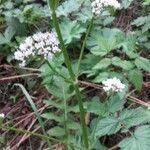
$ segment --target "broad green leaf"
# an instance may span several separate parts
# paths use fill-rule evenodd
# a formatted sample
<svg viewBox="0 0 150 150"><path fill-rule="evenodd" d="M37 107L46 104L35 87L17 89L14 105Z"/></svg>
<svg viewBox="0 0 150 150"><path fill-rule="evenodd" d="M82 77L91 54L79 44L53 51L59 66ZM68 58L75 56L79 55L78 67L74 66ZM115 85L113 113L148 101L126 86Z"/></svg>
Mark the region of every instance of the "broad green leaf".
<svg viewBox="0 0 150 150"><path fill-rule="evenodd" d="M122 5L126 10L134 0L122 0Z"/></svg>
<svg viewBox="0 0 150 150"><path fill-rule="evenodd" d="M120 35L121 31L117 29L113 29L106 28L99 30L97 30L93 31L87 41L87 46L94 55L98 55L103 56L105 55L119 46L120 42L121 42L119 38L117 37Z"/></svg>
<svg viewBox="0 0 150 150"><path fill-rule="evenodd" d="M130 61L122 60L118 57L113 57L112 60L112 64L115 66L121 67L122 69L127 70L131 70L134 66L132 62Z"/></svg>
<svg viewBox="0 0 150 150"><path fill-rule="evenodd" d="M138 57L138 55L135 50L136 50L137 46L137 40L138 42L137 37L134 33L130 32L132 33L128 33L124 39L124 41L119 45L123 47L123 51L128 55L128 57L132 59Z"/></svg>
<svg viewBox="0 0 150 150"><path fill-rule="evenodd" d="M143 17L139 17L132 22L132 25L135 25L139 27L140 26L145 24L148 18L147 16Z"/></svg>
<svg viewBox="0 0 150 150"><path fill-rule="evenodd" d="M5 36L0 33L0 44L4 44L8 43L7 39L4 37Z"/></svg>
<svg viewBox="0 0 150 150"><path fill-rule="evenodd" d="M128 76L129 80L135 87L138 91L141 91L143 82L143 75L140 70L131 70L130 72L129 70Z"/></svg>
<svg viewBox="0 0 150 150"><path fill-rule="evenodd" d="M103 21L104 26L105 26L112 23L114 21L115 17L109 16Z"/></svg>
<svg viewBox="0 0 150 150"><path fill-rule="evenodd" d="M150 61L147 59L142 57L138 57L135 61L135 65L140 68L145 70L146 71L150 72Z"/></svg>
<svg viewBox="0 0 150 150"><path fill-rule="evenodd" d="M98 83L100 83L108 78L109 74L109 72L102 72L98 74L93 81L93 82Z"/></svg>
<svg viewBox="0 0 150 150"><path fill-rule="evenodd" d="M92 98L92 99L89 103L88 101L87 108L87 112L89 112L99 115L103 115L105 112L106 107L105 103L101 103L98 97L96 97Z"/></svg>
<svg viewBox="0 0 150 150"><path fill-rule="evenodd" d="M100 136L98 137L105 135L110 135L115 133L120 130L121 126L121 124L120 124L118 119L112 116L109 116L105 118L99 120L96 128L95 135L96 136Z"/></svg>
<svg viewBox="0 0 150 150"><path fill-rule="evenodd" d="M92 55L94 54L89 54L85 56L85 57L81 62L81 67L80 68L82 69L80 69L82 73L85 73L89 75L91 72L91 74L96 71L94 70L90 69L94 67L93 66L97 64L99 61L99 57L97 56Z"/></svg>
<svg viewBox="0 0 150 150"><path fill-rule="evenodd" d="M143 33L149 30L150 28L150 15L146 16L139 17L132 22L132 25L136 25L137 27L141 26L142 30L142 34Z"/></svg>
<svg viewBox="0 0 150 150"><path fill-rule="evenodd" d="M107 104L107 111L110 113L114 113L118 111L123 109L123 106L125 102L126 101L122 98L117 94L112 96L108 99Z"/></svg>
<svg viewBox="0 0 150 150"><path fill-rule="evenodd" d="M150 123L150 110L146 110L140 107L139 108L133 109L127 110L129 109L127 109L122 112L121 113L119 118L120 122L121 123L123 124L128 128L141 124L146 123Z"/></svg>
<svg viewBox="0 0 150 150"><path fill-rule="evenodd" d="M79 40L81 38L81 34L85 32L86 30L86 28L85 28L75 21L71 21L67 19L65 19L65 21L64 19L60 25L61 30L63 37L63 38L65 42L65 44L69 44L74 40Z"/></svg>
<svg viewBox="0 0 150 150"><path fill-rule="evenodd" d="M8 17L6 18L7 24L9 27L9 28L13 28L11 30L15 32L15 35L22 36L27 36L28 31L27 28L27 24L23 23L19 23L21 22L17 19L19 18L10 17Z"/></svg>
<svg viewBox="0 0 150 150"><path fill-rule="evenodd" d="M105 59L99 60L101 61L97 63L92 69L102 69L107 68L110 64L111 66L111 59L107 58L103 58Z"/></svg>
<svg viewBox="0 0 150 150"><path fill-rule="evenodd" d="M63 128L57 126L53 128L52 128L46 132L51 136L60 137L65 135L65 131L64 128Z"/></svg>
<svg viewBox="0 0 150 150"><path fill-rule="evenodd" d="M82 3L82 1L80 0L75 0L77 1L72 0L68 0L64 2L57 8L57 16L66 16L66 17L71 13L78 10Z"/></svg>
<svg viewBox="0 0 150 150"><path fill-rule="evenodd" d="M9 27L5 30L5 31L4 35L8 42L9 41L10 42L15 33L15 30L13 28Z"/></svg>
<svg viewBox="0 0 150 150"><path fill-rule="evenodd" d="M144 126L138 127L135 132L134 135L128 138L126 138L119 143L119 148L120 146L121 150L149 150L150 148L150 125L146 125Z"/></svg>

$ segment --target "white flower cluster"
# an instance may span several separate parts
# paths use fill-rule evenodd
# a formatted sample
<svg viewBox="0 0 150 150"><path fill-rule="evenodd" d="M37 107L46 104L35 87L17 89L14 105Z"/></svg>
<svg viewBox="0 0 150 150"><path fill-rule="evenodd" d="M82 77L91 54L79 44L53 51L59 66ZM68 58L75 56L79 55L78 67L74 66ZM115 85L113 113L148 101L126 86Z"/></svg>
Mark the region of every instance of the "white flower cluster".
<svg viewBox="0 0 150 150"><path fill-rule="evenodd" d="M38 55L40 56L44 56L45 60L47 58L52 58L53 54L59 51L60 51L59 46L58 48L59 42L57 38L55 33L53 32L48 32L44 33L38 32L40 33L37 33L32 36L27 37L23 43L21 43L18 49L14 54L14 58L17 60L21 61L20 66L25 66L27 58L31 57L32 56Z"/></svg>
<svg viewBox="0 0 150 150"><path fill-rule="evenodd" d="M103 86L104 85L103 89L105 90L103 91L107 91L105 92L112 90L110 91L118 92L122 92L125 87L125 85L121 83L121 81L115 77L114 78L108 79L102 82Z"/></svg>
<svg viewBox="0 0 150 150"><path fill-rule="evenodd" d="M112 6L113 7L116 9L120 8L120 3L116 0L95 0L91 3L92 7L92 11L94 15L99 15L102 11L104 7Z"/></svg>
<svg viewBox="0 0 150 150"><path fill-rule="evenodd" d="M0 115L0 118L4 118L5 116L2 112Z"/></svg>

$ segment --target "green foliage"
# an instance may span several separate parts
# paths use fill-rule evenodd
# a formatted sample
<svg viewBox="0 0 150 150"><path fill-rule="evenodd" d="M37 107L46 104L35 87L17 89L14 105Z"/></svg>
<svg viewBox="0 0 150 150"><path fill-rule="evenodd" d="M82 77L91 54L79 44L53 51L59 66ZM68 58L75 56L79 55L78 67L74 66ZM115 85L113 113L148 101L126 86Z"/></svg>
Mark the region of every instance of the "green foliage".
<svg viewBox="0 0 150 150"><path fill-rule="evenodd" d="M105 28L107 29L104 29L97 31L96 30L92 32L90 37L87 42L87 47L90 48L91 53L95 54L93 55L103 56L107 54L111 51L118 47L120 43L120 39L117 37L120 35L120 31L117 29L111 29Z"/></svg>
<svg viewBox="0 0 150 150"><path fill-rule="evenodd" d="M139 68L144 70L150 72L150 61L148 59L141 57L137 57L139 58L135 59L135 65Z"/></svg>
<svg viewBox="0 0 150 150"><path fill-rule="evenodd" d="M120 130L121 126L121 124L119 124L118 119L112 116L108 116L107 118L104 118L99 121L96 128L95 135L96 136L100 136L113 134Z"/></svg>
<svg viewBox="0 0 150 150"><path fill-rule="evenodd" d="M81 38L81 34L85 32L86 29L80 25L79 24L79 23L75 21L71 21L67 19L64 19L61 23L60 25L62 33L65 43L66 44L70 44L73 40L75 43L75 41L80 39Z"/></svg>
<svg viewBox="0 0 150 150"><path fill-rule="evenodd" d="M129 7L134 0L122 0L122 7L126 9Z"/></svg>
<svg viewBox="0 0 150 150"><path fill-rule="evenodd" d="M122 129L129 129L131 127L141 124L149 123L150 121L150 111L142 108L138 108L136 109L126 109L119 114L120 115L116 117L115 115L109 115L104 118L98 120L96 127L95 134L96 137L99 136L114 134L115 133Z"/></svg>
<svg viewBox="0 0 150 150"><path fill-rule="evenodd" d="M0 44L10 44L11 42L12 37L14 36L15 32L11 27L9 27L5 30L4 35L0 33Z"/></svg>
<svg viewBox="0 0 150 150"><path fill-rule="evenodd" d="M143 76L141 72L142 71L136 70L131 70L128 75L129 80L132 84L133 82L133 84L138 91L141 91L142 87L143 80Z"/></svg>
<svg viewBox="0 0 150 150"><path fill-rule="evenodd" d="M121 147L121 150L130 150L128 149L137 150L149 150L150 145L149 141L150 137L150 126L148 125L144 125L146 126L142 126L137 128L132 136L128 138L126 138L122 141L119 143L119 147Z"/></svg>
<svg viewBox="0 0 150 150"><path fill-rule="evenodd" d="M122 17L126 11L131 10L134 6L134 0L122 0L121 5L121 9L115 13L113 9L106 9L101 15L94 18L94 22L89 36L86 42L86 46L81 63L79 74L79 78L72 82L62 54L61 53L53 57L49 62L51 67L45 63L45 60L39 64L37 60L42 60L37 58L33 64L34 60L30 62L30 67L40 67L42 84L47 90L52 97L46 99L43 103L47 106L40 116L33 102L30 102L42 126L43 131L45 130L43 121L47 120L46 129L49 137L52 137L64 144L65 149L74 150L87 150L83 144L82 128L79 122L79 115L80 111L78 103L75 96L74 85L78 84L78 80L84 80L87 87L79 88L80 93L83 92L82 99L84 109L87 115L83 120L86 118L88 133L89 144L91 149L96 150L103 150L107 149L101 142L103 136L107 136L119 133L126 133L131 136L123 139L119 144L120 150L148 150L150 146L149 142L150 138L150 110L143 107L134 107L127 101L128 97L132 93L138 97L138 93L142 91L143 80L147 83L147 75L145 79L145 73L150 72L150 62L148 58L148 50L150 47L149 40L150 36L149 32L150 26L150 16L146 11L149 4L149 0L143 2L135 2L141 10L132 16L136 20L129 20L133 30L124 32L123 26L117 23L122 23ZM14 54L10 54L17 48L20 41L27 36L36 32L40 32L54 30L54 26L52 22L51 9L50 12L45 2L38 3L34 0L23 1L5 0L0 0L0 53L7 56L7 60L13 57ZM77 65L78 57L86 31L87 26L92 18L91 0L64 0L59 2L56 12L58 18L62 36L71 59L71 63L74 73ZM103 88L100 84L105 80L112 77L116 77L122 81L126 86L123 92L112 92L104 93ZM21 86L29 101L31 98L24 88ZM25 85L29 85L28 80L24 80ZM134 87L138 92L132 92ZM88 92L91 90L90 85L93 89L92 93ZM4 139L0 138L0 142ZM72 49L74 50L72 54Z"/></svg>
<svg viewBox="0 0 150 150"><path fill-rule="evenodd" d="M129 70L133 69L134 66L132 62L130 61L122 60L118 57L113 57L112 59L112 63L115 67L116 66L120 67L125 70Z"/></svg>
<svg viewBox="0 0 150 150"><path fill-rule="evenodd" d="M149 30L150 28L150 14L149 16L139 17L132 22L132 25L136 25L137 27L141 27L142 29L142 33L143 33Z"/></svg>

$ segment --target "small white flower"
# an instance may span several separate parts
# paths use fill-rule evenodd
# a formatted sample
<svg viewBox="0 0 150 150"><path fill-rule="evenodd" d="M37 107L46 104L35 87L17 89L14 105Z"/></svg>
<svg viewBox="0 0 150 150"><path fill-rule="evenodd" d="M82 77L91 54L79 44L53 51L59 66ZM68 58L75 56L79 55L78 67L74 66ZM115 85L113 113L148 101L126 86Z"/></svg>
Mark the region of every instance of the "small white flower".
<svg viewBox="0 0 150 150"><path fill-rule="evenodd" d="M104 85L103 89L105 90L103 91L107 91L105 92L112 90L110 91L118 92L122 92L125 87L125 85L121 83L121 81L115 77L111 79L108 79L102 82L103 86Z"/></svg>
<svg viewBox="0 0 150 150"><path fill-rule="evenodd" d="M3 114L2 112L0 115L0 118L4 118L5 116L4 112Z"/></svg>
<svg viewBox="0 0 150 150"><path fill-rule="evenodd" d="M116 0L95 0L91 3L92 9L92 11L94 15L99 15L105 7L106 7L110 6L116 8L114 9L119 9L120 7L120 3Z"/></svg>
<svg viewBox="0 0 150 150"><path fill-rule="evenodd" d="M27 59L31 56L37 55L42 56L46 59L48 58L52 58L53 54L60 51L59 46L59 42L55 33L53 32L48 32L44 33L40 32L38 33L37 33L32 36L27 37L23 43L21 43L18 49L14 54L14 58L17 60L21 61L20 66L25 66L26 64Z"/></svg>

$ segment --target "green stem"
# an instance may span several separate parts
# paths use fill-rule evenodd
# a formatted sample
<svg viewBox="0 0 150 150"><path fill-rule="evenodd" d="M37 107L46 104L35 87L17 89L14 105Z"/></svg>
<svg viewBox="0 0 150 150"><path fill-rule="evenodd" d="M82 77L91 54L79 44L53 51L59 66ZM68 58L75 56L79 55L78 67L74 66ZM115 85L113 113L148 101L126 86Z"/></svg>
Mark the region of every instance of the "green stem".
<svg viewBox="0 0 150 150"><path fill-rule="evenodd" d="M73 80L75 81L75 76L72 68L70 59L66 48L63 40L59 25L57 17L55 11L53 11L52 14L53 21L55 29L57 33L60 44L63 54L65 61L65 63L68 69L70 75Z"/></svg>
<svg viewBox="0 0 150 150"><path fill-rule="evenodd" d="M77 82L77 80L74 73L72 68L71 63L69 56L67 52L67 50L64 43L60 29L58 20L56 14L55 10L53 8L52 13L52 17L55 29L57 33L57 34L60 44L63 54L65 61L65 63L69 72L69 74L73 83L74 89L76 94L76 98L77 98L80 111L80 120L82 128L82 137L86 148L87 150L89 146L88 142L88 138L87 129L85 121L85 114L83 106L83 104L79 88ZM49 5L51 4L49 0ZM52 6L50 6L48 7L52 8Z"/></svg>
<svg viewBox="0 0 150 150"><path fill-rule="evenodd" d="M81 62L84 52L85 46L87 39L92 27L94 18L92 16L92 18L89 25L87 30L86 33L84 40L82 45L80 54L77 67L77 75L76 76L78 77L80 66Z"/></svg>
<svg viewBox="0 0 150 150"><path fill-rule="evenodd" d="M83 133L82 137L84 141L84 144L87 150L89 149L88 137L86 124L85 121L85 113L82 100L80 92L79 87L77 83L75 83L74 86L75 91L77 100L78 100L79 109L80 111L80 120L82 128L82 135Z"/></svg>

